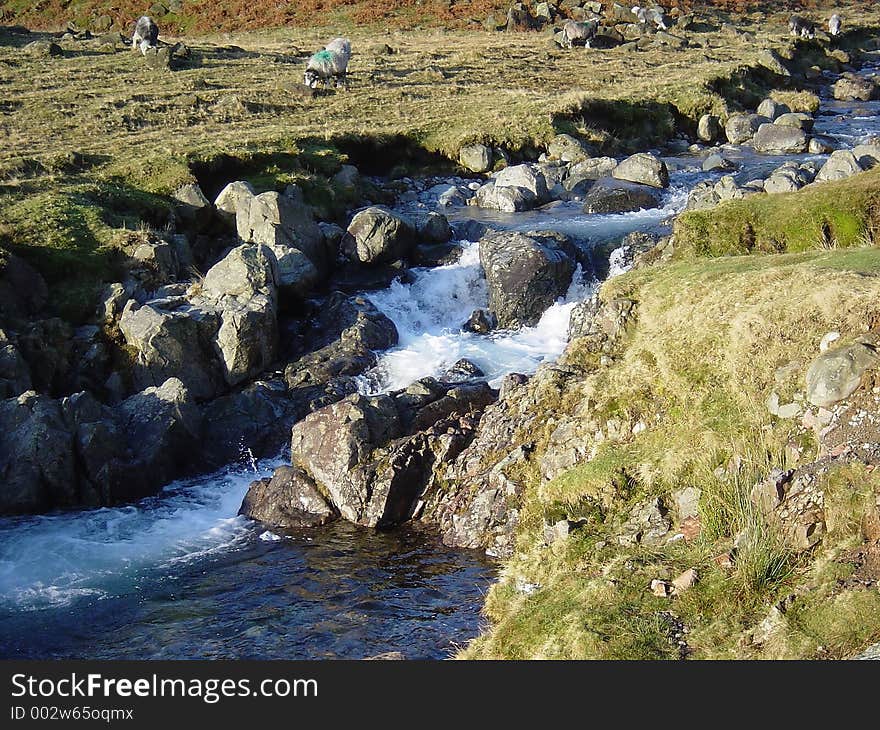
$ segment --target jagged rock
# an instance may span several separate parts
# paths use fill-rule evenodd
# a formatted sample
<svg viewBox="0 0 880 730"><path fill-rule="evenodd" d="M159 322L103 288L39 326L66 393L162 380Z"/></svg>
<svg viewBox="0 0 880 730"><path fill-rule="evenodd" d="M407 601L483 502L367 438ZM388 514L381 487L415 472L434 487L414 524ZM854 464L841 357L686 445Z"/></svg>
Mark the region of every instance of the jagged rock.
<svg viewBox="0 0 880 730"><path fill-rule="evenodd" d="M251 198L256 196L255 190L249 182L243 181L235 181L226 185L217 196L214 202L214 207L220 215L228 220L235 220L240 209L245 209L250 203Z"/></svg>
<svg viewBox="0 0 880 730"><path fill-rule="evenodd" d="M385 208L379 207L370 207L356 214L349 225L341 245L343 253L351 260L366 264L375 264L394 261L408 256L415 241L415 231L409 221Z"/></svg>
<svg viewBox="0 0 880 730"><path fill-rule="evenodd" d="M783 63L779 55L771 49L763 49L758 55L756 59L758 64L766 68L779 76L790 77L791 73Z"/></svg>
<svg viewBox="0 0 880 730"><path fill-rule="evenodd" d="M632 509L629 520L622 525L617 537L618 543L623 546L638 544L653 546L661 544L671 527L671 523L659 498L654 497L641 502Z"/></svg>
<svg viewBox="0 0 880 730"><path fill-rule="evenodd" d="M735 144L741 144L750 140L758 130L762 124L769 123L769 119L756 114L741 114L737 113L731 115L725 124L725 132L728 142Z"/></svg>
<svg viewBox="0 0 880 730"><path fill-rule="evenodd" d="M194 225L200 230L205 228L210 222L213 215L213 209L200 187L197 183L188 183L177 189L173 196L177 203L178 214L188 223Z"/></svg>
<svg viewBox="0 0 880 730"><path fill-rule="evenodd" d="M566 163L576 164L592 158L591 151L587 144L567 134L559 134L551 140L548 145L547 152L548 156Z"/></svg>
<svg viewBox="0 0 880 730"><path fill-rule="evenodd" d="M44 40L35 40L23 46L22 51L32 56L44 58L55 57L59 57L64 55L63 49L57 44L53 42Z"/></svg>
<svg viewBox="0 0 880 730"><path fill-rule="evenodd" d="M172 56L170 48L164 47L149 47L143 51L144 60L147 67L154 70L167 70L171 68L171 64Z"/></svg>
<svg viewBox="0 0 880 730"><path fill-rule="evenodd" d="M672 498L678 520L682 522L686 519L699 516L699 502L702 492L699 488L693 487L686 487L673 493Z"/></svg>
<svg viewBox="0 0 880 730"><path fill-rule="evenodd" d="M462 329L480 334L486 334L497 327L497 319L493 312L480 309L476 309L471 315L467 321L462 325Z"/></svg>
<svg viewBox="0 0 880 730"><path fill-rule="evenodd" d="M614 178L657 188L666 188L669 184L669 173L665 162L650 153L637 153L623 160L611 173Z"/></svg>
<svg viewBox="0 0 880 730"><path fill-rule="evenodd" d="M488 282L490 307L502 327L512 327L535 324L546 309L568 290L575 267L575 251L570 241L560 234L540 232L520 233L514 231L485 235L480 241L480 260Z"/></svg>
<svg viewBox="0 0 880 730"><path fill-rule="evenodd" d="M463 146L459 151L459 161L462 166L471 171L477 173L485 172L491 169L493 159L491 147L481 144Z"/></svg>
<svg viewBox="0 0 880 730"><path fill-rule="evenodd" d="M276 469L271 479L261 479L252 483L242 503L239 514L261 522L270 527L279 528L316 527L327 523L336 518L337 514L305 472L294 467L283 466Z"/></svg>
<svg viewBox="0 0 880 730"><path fill-rule="evenodd" d="M657 188L612 178L605 178L597 181L586 194L583 209L584 213L591 213L600 214L629 212L660 207L662 200L661 194Z"/></svg>
<svg viewBox="0 0 880 730"><path fill-rule="evenodd" d="M846 101L870 101L876 99L880 94L880 88L873 80L856 75L848 72L841 75L832 87L832 91L835 99Z"/></svg>
<svg viewBox="0 0 880 730"><path fill-rule="evenodd" d="M846 150L837 150L831 154L829 158L815 177L816 182L821 182L845 179L862 171L862 167L852 151Z"/></svg>
<svg viewBox="0 0 880 730"><path fill-rule="evenodd" d="M699 139L710 144L716 142L720 137L722 130L719 118L711 114L703 114L699 120L697 134Z"/></svg>
<svg viewBox="0 0 880 730"><path fill-rule="evenodd" d="M817 357L811 364L806 374L807 398L814 406L827 407L846 398L858 389L864 374L870 369L874 368L880 358L877 353L875 343L867 338L852 344L828 350Z"/></svg>
<svg viewBox="0 0 880 730"><path fill-rule="evenodd" d="M756 111L757 114L765 117L772 121L776 120L778 117L791 111L787 105L786 105L769 98L762 101L759 105Z"/></svg>
<svg viewBox="0 0 880 730"><path fill-rule="evenodd" d="M442 376L442 381L453 383L460 382L464 382L485 376L483 371L473 362L465 358L455 362Z"/></svg>
<svg viewBox="0 0 880 730"><path fill-rule="evenodd" d="M636 303L631 299L617 298L604 303L597 292L590 299L580 302L575 306L570 315L568 335L568 340L581 339L588 351L598 353L611 351L632 320Z"/></svg>
<svg viewBox="0 0 880 730"><path fill-rule="evenodd" d="M805 152L808 144L807 137L803 130L793 127L770 123L765 123L759 127L753 138L752 143L756 151L767 154L792 154Z"/></svg>

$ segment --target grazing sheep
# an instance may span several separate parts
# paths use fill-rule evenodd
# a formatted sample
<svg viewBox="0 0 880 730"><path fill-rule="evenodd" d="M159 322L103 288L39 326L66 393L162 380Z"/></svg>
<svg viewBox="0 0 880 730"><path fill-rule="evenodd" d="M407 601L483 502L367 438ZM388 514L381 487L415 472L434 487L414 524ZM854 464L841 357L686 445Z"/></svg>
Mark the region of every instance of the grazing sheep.
<svg viewBox="0 0 880 730"><path fill-rule="evenodd" d="M598 22L594 21L578 22L579 21L567 20L563 26L562 33L561 45L566 48L571 48L575 45L582 45L588 48L591 47L591 43L595 36L598 28Z"/></svg>
<svg viewBox="0 0 880 730"><path fill-rule="evenodd" d="M158 45L158 38L159 30L157 25L153 19L148 16L142 16L137 20L132 40L132 52L140 49L143 54L146 48L155 47Z"/></svg>
<svg viewBox="0 0 880 730"><path fill-rule="evenodd" d="M814 38L815 34L815 27L812 22L797 15L791 15L789 21L790 34L795 37L808 38Z"/></svg>
<svg viewBox="0 0 880 730"><path fill-rule="evenodd" d="M835 13L831 17L828 24L829 32L831 36L838 36L841 31L842 19L839 14Z"/></svg>
<svg viewBox="0 0 880 730"><path fill-rule="evenodd" d="M351 45L349 40L344 38L336 38L327 44L325 48L310 57L304 77L304 84L312 88L316 88L319 82L323 82L325 87L329 84L330 78L334 80L336 86L342 85L347 89L347 68L351 54Z"/></svg>
<svg viewBox="0 0 880 730"><path fill-rule="evenodd" d="M639 6L633 6L630 11L636 16L639 24L653 24L659 30L668 31L668 19L662 9L656 8L642 8Z"/></svg>

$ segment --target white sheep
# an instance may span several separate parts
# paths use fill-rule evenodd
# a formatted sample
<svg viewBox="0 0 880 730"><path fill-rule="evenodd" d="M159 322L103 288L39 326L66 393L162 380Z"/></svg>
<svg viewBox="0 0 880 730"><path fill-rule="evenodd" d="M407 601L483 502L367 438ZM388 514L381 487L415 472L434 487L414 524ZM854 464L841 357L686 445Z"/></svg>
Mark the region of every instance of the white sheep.
<svg viewBox="0 0 880 730"><path fill-rule="evenodd" d="M319 82L323 82L326 88L332 78L337 87L341 84L347 88L347 69L351 54L351 44L349 40L344 38L336 38L328 43L325 48L311 56L308 62L304 77L304 84L312 88L316 88Z"/></svg>
<svg viewBox="0 0 880 730"><path fill-rule="evenodd" d="M595 36L598 28L598 21L592 21L580 22L572 20L567 20L563 26L562 33L561 45L566 48L571 48L575 45L583 45L588 48L591 47L591 43Z"/></svg>
<svg viewBox="0 0 880 730"><path fill-rule="evenodd" d="M157 46L159 30L157 25L153 19L148 16L141 16L136 23L132 39L132 52L140 49L143 54L146 49Z"/></svg>
<svg viewBox="0 0 880 730"><path fill-rule="evenodd" d="M643 24L651 23L659 30L668 31L667 17L661 8L643 8L639 6L635 6L631 8L631 12L636 16L638 23Z"/></svg>
<svg viewBox="0 0 880 730"><path fill-rule="evenodd" d="M831 36L838 36L841 31L842 19L840 15L835 12L830 18L828 24L829 32Z"/></svg>

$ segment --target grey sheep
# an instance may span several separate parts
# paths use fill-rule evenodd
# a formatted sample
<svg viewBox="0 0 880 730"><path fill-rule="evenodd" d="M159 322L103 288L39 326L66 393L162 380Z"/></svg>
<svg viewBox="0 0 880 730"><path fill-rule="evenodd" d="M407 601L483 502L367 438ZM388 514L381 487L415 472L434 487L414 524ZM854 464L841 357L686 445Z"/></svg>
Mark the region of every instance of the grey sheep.
<svg viewBox="0 0 880 730"><path fill-rule="evenodd" d="M829 28L829 34L832 36L838 36L841 31L842 19L840 15L836 13L834 13L829 20L828 26Z"/></svg>
<svg viewBox="0 0 880 730"><path fill-rule="evenodd" d="M304 76L304 84L315 89L320 81L327 87L332 78L338 88L341 82L347 89L347 69L351 54L351 45L349 40L344 38L336 38L328 43L325 48L314 54L309 58Z"/></svg>
<svg viewBox="0 0 880 730"><path fill-rule="evenodd" d="M567 20L563 26L562 33L561 45L566 48L571 48L575 45L583 45L588 48L591 47L591 43L595 36L598 28L598 21L577 22L579 21Z"/></svg>
<svg viewBox="0 0 880 730"><path fill-rule="evenodd" d="M140 49L143 54L146 49L158 46L158 38L159 30L157 25L153 19L148 16L141 16L136 23L132 40L132 52Z"/></svg>
<svg viewBox="0 0 880 730"><path fill-rule="evenodd" d="M651 23L659 30L668 31L668 19L662 9L656 8L643 8L639 6L633 6L630 11L636 16L639 24L646 24Z"/></svg>

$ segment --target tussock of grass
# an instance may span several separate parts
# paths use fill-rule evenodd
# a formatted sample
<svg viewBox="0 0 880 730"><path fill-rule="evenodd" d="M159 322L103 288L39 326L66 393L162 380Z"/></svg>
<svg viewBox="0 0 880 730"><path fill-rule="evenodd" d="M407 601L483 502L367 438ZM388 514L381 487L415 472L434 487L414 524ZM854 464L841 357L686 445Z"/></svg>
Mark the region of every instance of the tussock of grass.
<svg viewBox="0 0 880 730"><path fill-rule="evenodd" d="M719 256L761 253L795 252L823 248L842 248L862 245L865 240L870 240L880 224L880 168L840 181L816 184L795 193L753 196L742 200L726 202L712 209L685 213L676 221L675 232L678 256Z"/></svg>

